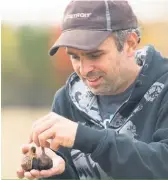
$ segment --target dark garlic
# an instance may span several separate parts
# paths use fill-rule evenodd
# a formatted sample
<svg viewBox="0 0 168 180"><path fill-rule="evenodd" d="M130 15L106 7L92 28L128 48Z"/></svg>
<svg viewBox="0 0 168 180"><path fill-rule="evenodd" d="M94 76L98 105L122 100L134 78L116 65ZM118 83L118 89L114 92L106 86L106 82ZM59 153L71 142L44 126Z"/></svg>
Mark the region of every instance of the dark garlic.
<svg viewBox="0 0 168 180"><path fill-rule="evenodd" d="M40 170L45 170L49 169L53 167L53 163L52 159L48 156L46 154L44 148L40 148L42 149L42 155L41 153L40 157L37 157L36 153L36 149L35 147L31 147L29 151L23 158L21 164L22 168L26 171L29 171L33 169Z"/></svg>

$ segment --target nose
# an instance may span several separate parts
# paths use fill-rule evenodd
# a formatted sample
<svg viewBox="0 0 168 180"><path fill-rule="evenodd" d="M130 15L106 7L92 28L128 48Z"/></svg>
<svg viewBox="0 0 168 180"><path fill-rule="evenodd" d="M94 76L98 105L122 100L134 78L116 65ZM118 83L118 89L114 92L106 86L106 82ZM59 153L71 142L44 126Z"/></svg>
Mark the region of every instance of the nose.
<svg viewBox="0 0 168 180"><path fill-rule="evenodd" d="M89 60L83 59L80 61L80 67L79 68L80 74L84 77L86 77L88 73L93 71L94 69L93 62L92 64Z"/></svg>

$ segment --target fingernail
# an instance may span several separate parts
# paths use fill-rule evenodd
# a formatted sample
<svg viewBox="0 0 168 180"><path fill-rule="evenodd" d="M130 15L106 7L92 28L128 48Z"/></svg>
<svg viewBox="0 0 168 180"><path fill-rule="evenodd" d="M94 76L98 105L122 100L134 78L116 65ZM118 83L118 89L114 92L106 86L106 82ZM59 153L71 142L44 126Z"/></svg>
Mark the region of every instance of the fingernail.
<svg viewBox="0 0 168 180"><path fill-rule="evenodd" d="M21 151L24 147L28 147L28 144L22 144L20 148L21 148Z"/></svg>
<svg viewBox="0 0 168 180"><path fill-rule="evenodd" d="M22 170L19 168L15 171L20 172Z"/></svg>

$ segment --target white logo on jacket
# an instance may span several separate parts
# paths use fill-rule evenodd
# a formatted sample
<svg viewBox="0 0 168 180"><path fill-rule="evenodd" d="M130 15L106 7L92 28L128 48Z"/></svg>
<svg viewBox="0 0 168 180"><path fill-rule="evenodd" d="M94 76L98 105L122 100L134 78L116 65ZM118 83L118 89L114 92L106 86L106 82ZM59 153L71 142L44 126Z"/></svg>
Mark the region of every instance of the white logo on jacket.
<svg viewBox="0 0 168 180"><path fill-rule="evenodd" d="M163 89L164 88L164 84L159 82L155 82L147 92L144 96L144 98L145 98L147 102L152 102L156 99Z"/></svg>

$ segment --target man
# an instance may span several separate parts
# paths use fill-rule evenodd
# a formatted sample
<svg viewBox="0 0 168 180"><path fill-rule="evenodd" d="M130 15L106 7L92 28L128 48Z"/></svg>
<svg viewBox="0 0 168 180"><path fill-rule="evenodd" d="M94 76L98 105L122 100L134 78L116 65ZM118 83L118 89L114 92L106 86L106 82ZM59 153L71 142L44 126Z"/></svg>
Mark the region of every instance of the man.
<svg viewBox="0 0 168 180"><path fill-rule="evenodd" d="M55 96L52 108L52 112L38 120L33 126L30 138L30 143L33 142L38 146L49 148L55 151L53 160L54 164L53 168L41 171L33 170L29 172L25 172L21 169L18 170L18 177L37 178L43 178L48 177L54 179L72 178L76 179L135 178L168 178L168 63L167 59L162 57L152 46L148 46L141 50L137 50L137 46L140 41L137 19L127 1L102 1L72 1L66 8L63 21L63 31L60 37L50 51L50 55L54 55L59 47L66 47L66 51L70 56L73 68L75 72L70 76L65 86L58 91ZM23 154L28 151L29 145L23 147Z"/></svg>

